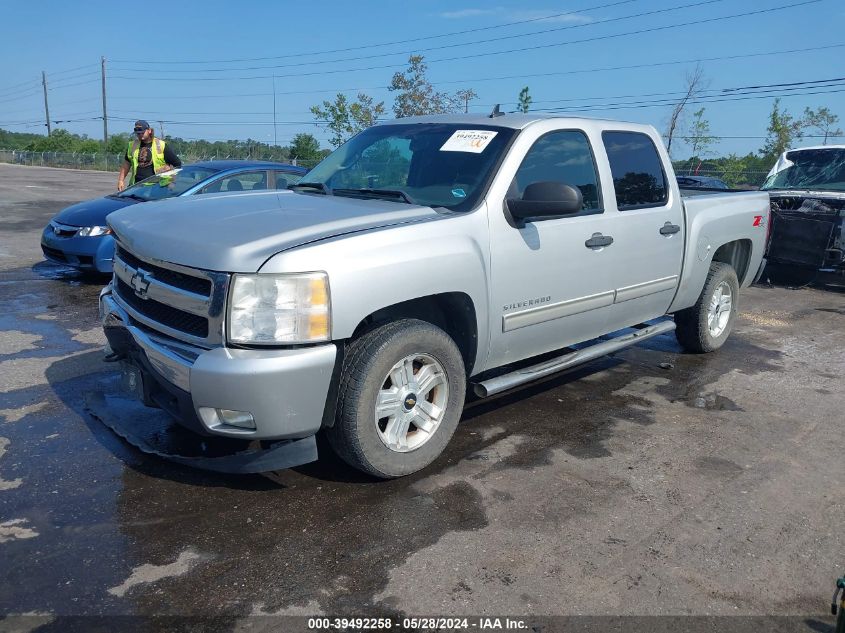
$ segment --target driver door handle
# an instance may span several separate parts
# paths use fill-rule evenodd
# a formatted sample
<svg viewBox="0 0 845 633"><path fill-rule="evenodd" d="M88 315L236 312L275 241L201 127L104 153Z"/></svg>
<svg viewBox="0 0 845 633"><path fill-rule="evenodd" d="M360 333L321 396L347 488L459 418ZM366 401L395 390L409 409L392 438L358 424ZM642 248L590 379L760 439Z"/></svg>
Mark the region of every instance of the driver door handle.
<svg viewBox="0 0 845 633"><path fill-rule="evenodd" d="M614 239L610 236L605 236L600 233L594 233L589 239L585 241L585 247L592 249L597 249L609 246L613 243Z"/></svg>
<svg viewBox="0 0 845 633"><path fill-rule="evenodd" d="M678 225L673 224L668 221L659 229L660 234L666 236L672 235L679 232L682 228Z"/></svg>

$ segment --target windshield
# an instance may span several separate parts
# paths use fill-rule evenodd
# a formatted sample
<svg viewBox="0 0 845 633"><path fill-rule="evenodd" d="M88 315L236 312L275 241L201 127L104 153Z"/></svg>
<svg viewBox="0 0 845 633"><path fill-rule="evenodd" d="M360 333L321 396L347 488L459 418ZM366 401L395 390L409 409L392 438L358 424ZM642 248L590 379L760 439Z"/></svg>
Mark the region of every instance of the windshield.
<svg viewBox="0 0 845 633"><path fill-rule="evenodd" d="M509 128L468 124L432 124L389 124L372 127L357 135L330 155L303 178L303 182L323 185L329 189L315 188L335 195L379 198L462 211L471 209L485 192L492 171L516 131Z"/></svg>
<svg viewBox="0 0 845 633"><path fill-rule="evenodd" d="M786 167L780 171L769 176L761 189L765 190L778 189L806 189L836 191L845 191L845 149L839 148L824 148L791 151L786 154Z"/></svg>
<svg viewBox="0 0 845 633"><path fill-rule="evenodd" d="M218 170L202 167L188 167L174 170L152 176L131 186L116 195L120 197L127 197L145 200L158 200L178 196L218 172Z"/></svg>

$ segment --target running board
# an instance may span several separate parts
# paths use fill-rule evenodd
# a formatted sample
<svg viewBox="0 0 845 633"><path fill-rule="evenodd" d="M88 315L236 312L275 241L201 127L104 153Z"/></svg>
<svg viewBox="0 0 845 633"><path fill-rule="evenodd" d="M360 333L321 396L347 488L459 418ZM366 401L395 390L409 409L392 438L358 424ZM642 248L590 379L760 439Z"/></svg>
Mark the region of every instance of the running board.
<svg viewBox="0 0 845 633"><path fill-rule="evenodd" d="M637 326L637 331L597 343L588 347L568 353L548 361L521 369L477 383L473 385L474 391L478 397L487 397L581 364L634 345L640 342L674 330L676 326L674 320L667 320L654 325L646 326Z"/></svg>

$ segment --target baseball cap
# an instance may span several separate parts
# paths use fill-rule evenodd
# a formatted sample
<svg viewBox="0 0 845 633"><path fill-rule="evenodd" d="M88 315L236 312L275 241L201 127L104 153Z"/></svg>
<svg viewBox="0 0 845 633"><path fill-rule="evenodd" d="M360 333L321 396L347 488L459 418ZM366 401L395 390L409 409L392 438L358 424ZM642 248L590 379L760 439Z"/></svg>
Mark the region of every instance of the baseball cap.
<svg viewBox="0 0 845 633"><path fill-rule="evenodd" d="M135 122L133 131L138 132L143 131L151 128L148 122L144 120L139 120Z"/></svg>

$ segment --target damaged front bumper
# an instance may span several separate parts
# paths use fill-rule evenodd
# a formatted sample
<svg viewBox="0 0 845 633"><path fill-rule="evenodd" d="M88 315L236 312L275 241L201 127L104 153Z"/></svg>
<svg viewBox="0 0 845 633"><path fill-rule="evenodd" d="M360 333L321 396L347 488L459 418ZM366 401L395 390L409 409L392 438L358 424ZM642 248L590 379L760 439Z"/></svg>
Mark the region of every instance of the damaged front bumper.
<svg viewBox="0 0 845 633"><path fill-rule="evenodd" d="M239 469L231 472L260 472L279 469L314 461L317 457L314 435L321 427L336 357L336 347L332 344L290 350L243 350L221 347L210 349L194 347L139 327L113 298L109 286L100 294L100 317L112 353L109 359L122 361L137 394L145 404L162 408L173 416L178 423L201 436L229 439L236 449L258 445L274 451L275 459L259 458L255 455L246 460L252 470ZM127 438L131 430L121 427L117 432L138 447L140 433Z"/></svg>

